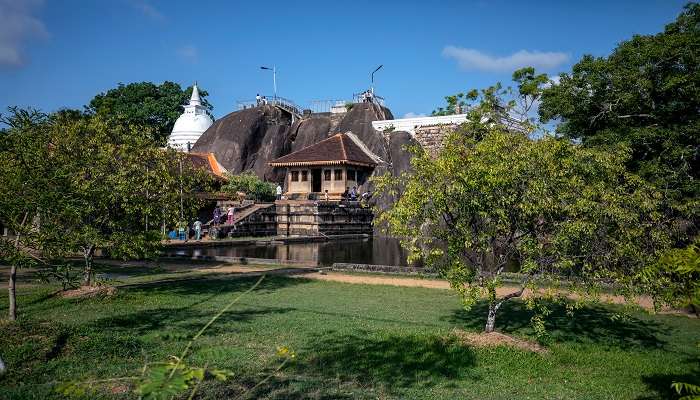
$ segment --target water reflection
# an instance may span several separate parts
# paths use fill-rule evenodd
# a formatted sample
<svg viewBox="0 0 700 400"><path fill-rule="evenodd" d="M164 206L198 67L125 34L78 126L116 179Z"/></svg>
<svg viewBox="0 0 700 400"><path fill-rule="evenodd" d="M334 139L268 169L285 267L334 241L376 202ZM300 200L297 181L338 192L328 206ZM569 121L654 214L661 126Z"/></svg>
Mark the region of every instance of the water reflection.
<svg viewBox="0 0 700 400"><path fill-rule="evenodd" d="M384 265L407 266L407 252L401 248L399 240L394 238L380 237L373 237L365 239L359 239L337 240L325 242L278 244L255 244L239 246L196 247L169 249L165 255L192 256L213 256L275 259L283 261L307 261L324 266L328 266L334 263L350 263Z"/></svg>

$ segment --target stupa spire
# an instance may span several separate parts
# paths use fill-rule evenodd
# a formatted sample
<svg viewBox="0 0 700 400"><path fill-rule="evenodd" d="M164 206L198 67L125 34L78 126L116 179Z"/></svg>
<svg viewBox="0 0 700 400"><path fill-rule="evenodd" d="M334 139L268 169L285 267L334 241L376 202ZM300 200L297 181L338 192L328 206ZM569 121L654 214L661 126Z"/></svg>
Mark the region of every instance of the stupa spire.
<svg viewBox="0 0 700 400"><path fill-rule="evenodd" d="M192 93L189 105L202 105L201 100L199 92L196 81L193 86Z"/></svg>

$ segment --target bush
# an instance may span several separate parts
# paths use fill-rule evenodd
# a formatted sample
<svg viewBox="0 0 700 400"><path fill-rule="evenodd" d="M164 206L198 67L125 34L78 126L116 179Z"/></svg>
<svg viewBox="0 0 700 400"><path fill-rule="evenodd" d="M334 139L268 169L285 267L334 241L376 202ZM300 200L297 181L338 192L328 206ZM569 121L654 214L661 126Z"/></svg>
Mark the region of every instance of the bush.
<svg viewBox="0 0 700 400"><path fill-rule="evenodd" d="M237 175L231 174L227 175L228 183L222 187L222 190L228 194L235 196L239 192L245 193L247 198L256 201L274 201L276 196L275 190L276 186L274 183L263 181L253 173L247 172Z"/></svg>

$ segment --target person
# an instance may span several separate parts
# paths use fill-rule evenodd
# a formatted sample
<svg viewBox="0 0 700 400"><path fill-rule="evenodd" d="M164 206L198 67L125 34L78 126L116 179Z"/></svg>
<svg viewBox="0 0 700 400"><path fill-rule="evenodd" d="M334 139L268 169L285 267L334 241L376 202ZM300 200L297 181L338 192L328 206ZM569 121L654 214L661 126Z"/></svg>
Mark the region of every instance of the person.
<svg viewBox="0 0 700 400"><path fill-rule="evenodd" d="M278 184L276 188L276 198L277 200L281 200L282 194L282 188L280 184Z"/></svg>
<svg viewBox="0 0 700 400"><path fill-rule="evenodd" d="M263 105L267 105L268 103L266 97L267 96L262 96L262 103Z"/></svg>
<svg viewBox="0 0 700 400"><path fill-rule="evenodd" d="M329 201L329 194L327 188L324 193L324 201L327 202Z"/></svg>
<svg viewBox="0 0 700 400"><path fill-rule="evenodd" d="M227 225L231 225L233 224L234 214L235 208L232 206L228 208L227 215Z"/></svg>
<svg viewBox="0 0 700 400"><path fill-rule="evenodd" d="M178 239L183 241L187 241L187 237L186 230L187 225L184 221L180 221L177 226L178 230Z"/></svg>
<svg viewBox="0 0 700 400"><path fill-rule="evenodd" d="M356 201L357 197L357 193L356 186L353 186L350 192L350 197L351 201Z"/></svg>
<svg viewBox="0 0 700 400"><path fill-rule="evenodd" d="M256 94L256 104L258 107L261 103L261 97L258 92L258 94Z"/></svg>
<svg viewBox="0 0 700 400"><path fill-rule="evenodd" d="M213 212L213 219L212 221L214 226L218 226L220 221L221 215L221 210L217 204Z"/></svg>
<svg viewBox="0 0 700 400"><path fill-rule="evenodd" d="M200 241L201 240L202 228L202 222L201 222L198 217L193 224L193 228L195 233L195 239L196 241Z"/></svg>
<svg viewBox="0 0 700 400"><path fill-rule="evenodd" d="M341 200L347 200L349 195L349 187L346 187L345 191L341 194Z"/></svg>

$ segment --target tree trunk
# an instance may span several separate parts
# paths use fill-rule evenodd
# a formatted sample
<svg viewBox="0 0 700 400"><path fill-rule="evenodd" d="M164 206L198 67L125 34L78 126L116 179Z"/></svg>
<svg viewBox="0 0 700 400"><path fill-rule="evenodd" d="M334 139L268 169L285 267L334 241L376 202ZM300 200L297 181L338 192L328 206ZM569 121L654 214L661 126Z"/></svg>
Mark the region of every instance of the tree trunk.
<svg viewBox="0 0 700 400"><path fill-rule="evenodd" d="M9 305L9 320L14 321L16 320L16 287L15 289L16 283L16 275L17 267L13 264L11 267L9 279L8 283Z"/></svg>
<svg viewBox="0 0 700 400"><path fill-rule="evenodd" d="M488 333L493 332L495 324L496 314L498 307L496 303L494 302L490 302L489 304L489 308L486 325L485 326L485 332Z"/></svg>
<svg viewBox="0 0 700 400"><path fill-rule="evenodd" d="M85 265L83 283L84 286L92 286L92 276L93 274L92 265L94 250L94 246L90 246L84 249L84 255Z"/></svg>
<svg viewBox="0 0 700 400"><path fill-rule="evenodd" d="M16 320L17 307L16 304L16 281L17 267L14 263L11 266L10 274L8 282L9 310L9 320L14 321ZM20 240L21 234L19 230L15 230L14 246L17 252L20 248ZM21 222L20 227L23 227L26 222L28 217L28 213L25 213Z"/></svg>

